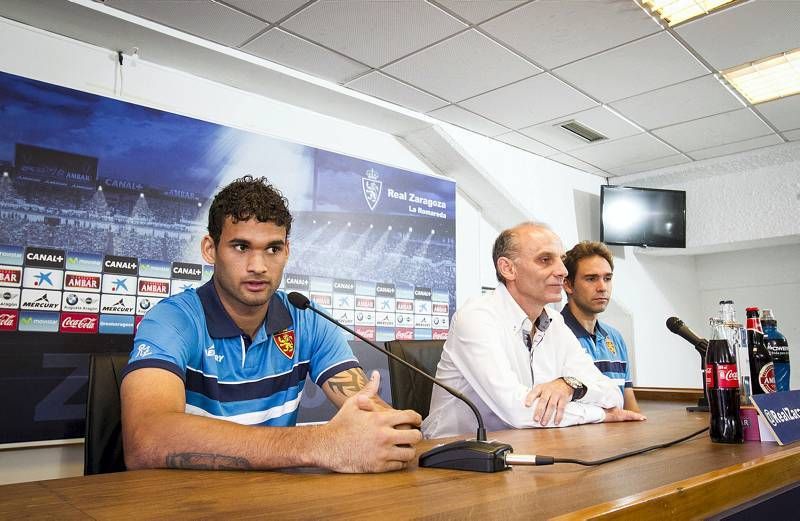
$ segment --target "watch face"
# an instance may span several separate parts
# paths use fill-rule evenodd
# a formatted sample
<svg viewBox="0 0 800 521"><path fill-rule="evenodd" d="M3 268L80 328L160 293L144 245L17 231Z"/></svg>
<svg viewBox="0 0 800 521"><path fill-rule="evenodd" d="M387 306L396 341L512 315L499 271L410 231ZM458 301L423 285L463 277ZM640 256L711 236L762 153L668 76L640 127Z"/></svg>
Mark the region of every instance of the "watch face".
<svg viewBox="0 0 800 521"><path fill-rule="evenodd" d="M579 382L573 377L569 376L567 376L563 377L563 379L566 383L574 389L576 389L581 386Z"/></svg>

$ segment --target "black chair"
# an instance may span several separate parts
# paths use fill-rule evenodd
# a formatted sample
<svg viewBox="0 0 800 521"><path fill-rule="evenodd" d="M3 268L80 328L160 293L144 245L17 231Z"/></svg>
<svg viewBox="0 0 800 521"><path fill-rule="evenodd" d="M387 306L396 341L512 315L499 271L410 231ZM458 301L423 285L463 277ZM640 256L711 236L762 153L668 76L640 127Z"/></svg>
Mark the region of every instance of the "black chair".
<svg viewBox="0 0 800 521"><path fill-rule="evenodd" d="M121 372L129 360L129 354L103 353L90 355L90 363L86 415L84 475L88 475L124 471L125 467L122 441L120 396Z"/></svg>
<svg viewBox="0 0 800 521"><path fill-rule="evenodd" d="M394 360L390 358L389 363L390 382L393 407L397 409L412 409L419 413L424 419L429 413L433 383ZM441 356L444 340L394 340L385 343L386 349L397 356L431 376L435 377L437 366Z"/></svg>

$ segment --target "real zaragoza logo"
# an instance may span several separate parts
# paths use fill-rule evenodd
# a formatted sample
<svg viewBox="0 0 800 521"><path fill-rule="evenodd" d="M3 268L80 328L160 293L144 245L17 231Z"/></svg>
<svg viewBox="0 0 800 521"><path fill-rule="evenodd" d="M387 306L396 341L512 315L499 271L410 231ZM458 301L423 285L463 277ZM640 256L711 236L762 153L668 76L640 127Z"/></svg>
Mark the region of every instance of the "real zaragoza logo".
<svg viewBox="0 0 800 521"><path fill-rule="evenodd" d="M375 208L381 197L382 183L378 178L378 172L371 168L364 173L366 177L362 177L362 187L365 198L371 211Z"/></svg>

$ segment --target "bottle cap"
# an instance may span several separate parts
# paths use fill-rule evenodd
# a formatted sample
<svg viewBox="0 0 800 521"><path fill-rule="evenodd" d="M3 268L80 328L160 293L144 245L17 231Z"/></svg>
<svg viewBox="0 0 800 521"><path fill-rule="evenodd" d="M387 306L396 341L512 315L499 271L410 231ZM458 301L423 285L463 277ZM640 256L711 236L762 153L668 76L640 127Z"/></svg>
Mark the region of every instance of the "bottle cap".
<svg viewBox="0 0 800 521"><path fill-rule="evenodd" d="M757 307L747 307L746 310L747 312L751 312L753 311L758 312L759 310L759 308Z"/></svg>
<svg viewBox="0 0 800 521"><path fill-rule="evenodd" d="M775 320L773 313L771 309L763 309L761 313L761 316L762 320Z"/></svg>

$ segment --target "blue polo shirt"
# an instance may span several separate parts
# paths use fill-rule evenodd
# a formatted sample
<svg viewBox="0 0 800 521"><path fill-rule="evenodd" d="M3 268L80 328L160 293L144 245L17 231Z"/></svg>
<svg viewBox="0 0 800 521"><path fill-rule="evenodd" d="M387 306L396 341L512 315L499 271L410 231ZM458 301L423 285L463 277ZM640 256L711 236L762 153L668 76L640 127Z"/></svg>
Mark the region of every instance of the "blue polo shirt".
<svg viewBox="0 0 800 521"><path fill-rule="evenodd" d="M620 332L611 326L598 320L596 324L594 334L589 333L578 321L571 312L567 304L562 311L565 323L571 330L587 353L592 357L597 368L618 385L623 392L626 387L633 387L629 364L626 344Z"/></svg>
<svg viewBox="0 0 800 521"><path fill-rule="evenodd" d="M343 335L335 326L312 312L300 310L289 304L286 293L278 291L271 298L266 316L252 340L235 324L225 310L211 280L196 290L190 289L162 301L147 314L138 327L130 359L121 376L141 368L156 367L172 372L183 380L186 392L186 412L248 425L293 426L296 422L298 408L307 375L320 387L331 376L359 365Z"/></svg>

